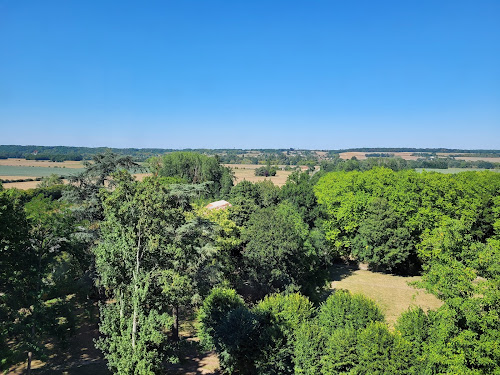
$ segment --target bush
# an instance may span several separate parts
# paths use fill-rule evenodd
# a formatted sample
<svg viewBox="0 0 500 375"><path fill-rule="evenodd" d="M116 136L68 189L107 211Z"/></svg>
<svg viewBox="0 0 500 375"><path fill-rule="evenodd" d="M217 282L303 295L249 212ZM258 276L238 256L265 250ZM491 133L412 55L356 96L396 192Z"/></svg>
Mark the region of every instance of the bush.
<svg viewBox="0 0 500 375"><path fill-rule="evenodd" d="M218 327L231 311L239 307L244 307L245 305L243 300L233 289L219 288L214 288L204 301L202 306L199 311L197 316L199 325L198 328L198 335L203 345L210 348L214 348L214 336Z"/></svg>
<svg viewBox="0 0 500 375"><path fill-rule="evenodd" d="M295 374L308 375L316 375L320 373L321 366L320 362L321 356L323 352L325 339L322 335L322 330L316 320L304 323L295 331L294 356L294 366Z"/></svg>
<svg viewBox="0 0 500 375"><path fill-rule="evenodd" d="M261 347L262 355L265 361L256 365L260 373L265 374L271 373L288 374L294 374L294 365L293 361L294 349L296 338L296 332L300 326L311 320L313 312L313 306L308 298L297 293L285 295L279 294L267 297L257 305L254 311L262 316L268 316L270 324L265 327L269 330L262 335L266 340Z"/></svg>
<svg viewBox="0 0 500 375"><path fill-rule="evenodd" d="M377 321L382 322L384 318L382 313L376 303L360 294L352 295L349 291L339 290L333 294L321 305L318 316L320 325L325 329L327 333L332 333L339 328L351 328L358 329L366 327L369 323Z"/></svg>
<svg viewBox="0 0 500 375"><path fill-rule="evenodd" d="M357 338L357 331L350 327L348 328L341 328L336 330L330 335L325 335L323 339L325 340L325 347L320 361L321 363L322 374L331 374L348 373L357 365L358 359L358 354L356 350Z"/></svg>
<svg viewBox="0 0 500 375"><path fill-rule="evenodd" d="M271 176L275 176L277 172L277 168L275 167L264 166L256 169L255 170L255 176L263 176L267 177Z"/></svg>

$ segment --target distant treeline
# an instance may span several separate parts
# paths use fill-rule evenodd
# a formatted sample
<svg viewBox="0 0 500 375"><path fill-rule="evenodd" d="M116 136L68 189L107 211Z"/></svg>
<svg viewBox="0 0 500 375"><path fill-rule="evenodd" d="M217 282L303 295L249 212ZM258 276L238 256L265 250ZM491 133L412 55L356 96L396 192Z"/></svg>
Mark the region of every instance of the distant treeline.
<svg viewBox="0 0 500 375"><path fill-rule="evenodd" d="M417 148L358 148L338 150L303 150L291 148L287 149L186 149L182 150L210 156L217 156L220 162L226 164L259 164L286 165L317 165L326 160L336 159L341 152L365 152L368 158L392 158L395 152L411 152L413 155L428 159L436 156L436 153L450 153L454 156L500 157L500 150L468 150L437 148L433 149ZM50 146L42 146L0 145L0 159L11 158L25 158L31 160L49 160L57 162L69 160L89 160L95 155L108 151L111 151L119 155L132 157L136 161L144 161L152 157L178 151L173 149L149 148L125 148ZM479 162L475 165L465 164L460 161L453 162L452 158L439 158L439 161L430 160L420 161L415 166L410 163L404 168L435 168L462 167L493 168L495 163Z"/></svg>
<svg viewBox="0 0 500 375"><path fill-rule="evenodd" d="M365 156L366 157L368 158L373 157L394 157L394 154L390 153L366 153Z"/></svg>
<svg viewBox="0 0 500 375"><path fill-rule="evenodd" d="M54 146L46 146L30 145L26 146L18 145L0 145L0 159L11 158L25 158L31 160L51 160L55 161L76 160L91 159L93 155L103 153L109 150L120 155L130 156L137 160L145 160L151 157L173 151L168 149L161 149L147 148L143 149L133 148L127 148L119 149L115 148L99 147L94 148L88 147Z"/></svg>
<svg viewBox="0 0 500 375"><path fill-rule="evenodd" d="M472 161L458 160L451 158L425 159L413 160L406 160L399 157L372 157L365 160L359 160L355 158L347 160L337 157L330 160L321 162L321 170L326 172L339 171L364 171L369 170L375 167L385 167L396 171L419 168L436 169L461 168L470 168L491 169L500 168L500 163L484 161Z"/></svg>
<svg viewBox="0 0 500 375"><path fill-rule="evenodd" d="M54 162L73 161L79 161L83 160L83 156L78 154L39 154L33 155L35 154L30 154L25 157L28 160L49 160Z"/></svg>
<svg viewBox="0 0 500 375"><path fill-rule="evenodd" d="M467 150L461 149L435 148L348 148L350 149L333 150L329 151L332 153L355 152L380 152L391 153L395 152L430 153L447 153L480 154L482 157L486 154L490 154L496 156L500 156L500 150L494 150L484 149L486 150L476 149Z"/></svg>

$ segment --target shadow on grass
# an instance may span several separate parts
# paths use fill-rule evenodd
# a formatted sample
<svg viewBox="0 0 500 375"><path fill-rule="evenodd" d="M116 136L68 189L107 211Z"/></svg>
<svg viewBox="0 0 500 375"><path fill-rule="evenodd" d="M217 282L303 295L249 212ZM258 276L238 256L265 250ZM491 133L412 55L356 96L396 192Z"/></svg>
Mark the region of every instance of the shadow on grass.
<svg viewBox="0 0 500 375"><path fill-rule="evenodd" d="M32 370L32 374L40 374L69 375L85 375L89 374L96 375L110 375L111 373L108 369L106 364L103 360L103 362L93 363L83 365L70 368L62 369L47 369L39 368L41 369Z"/></svg>
<svg viewBox="0 0 500 375"><path fill-rule="evenodd" d="M354 271L359 269L357 262L350 262L344 261L346 262L339 262L332 265L328 271L328 282L330 286L328 289L324 290L319 299L319 302L324 302L329 296L335 292L335 289L331 288L331 283L336 281L340 281L352 275Z"/></svg>
<svg viewBox="0 0 500 375"><path fill-rule="evenodd" d="M205 374L211 374L215 375L221 373L218 369L218 361L215 352L205 351L198 342L191 340L192 336L187 340L182 342L180 349L182 353L180 362L176 364L168 364L165 369L167 374L188 374L192 375Z"/></svg>
<svg viewBox="0 0 500 375"><path fill-rule="evenodd" d="M335 264L330 267L329 272L329 280L333 282L334 281L340 281L349 276L353 274L353 272L359 269L357 262L340 262Z"/></svg>
<svg viewBox="0 0 500 375"><path fill-rule="evenodd" d="M32 369L32 374L81 375L79 374L106 375L111 374L107 367L106 362L102 353L95 346L94 340L99 336L98 327L98 308L97 303L91 303L87 305L79 303L75 301L74 311L77 319L77 326L74 336L68 337L65 345L55 341L55 339L50 339L45 343L50 345L47 354L50 357L42 367Z"/></svg>

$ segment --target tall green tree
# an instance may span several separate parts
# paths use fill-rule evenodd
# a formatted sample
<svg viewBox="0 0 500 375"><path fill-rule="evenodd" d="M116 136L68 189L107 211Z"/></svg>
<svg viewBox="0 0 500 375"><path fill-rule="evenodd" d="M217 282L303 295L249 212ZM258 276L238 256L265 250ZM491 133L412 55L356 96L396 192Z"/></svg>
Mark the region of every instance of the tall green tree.
<svg viewBox="0 0 500 375"><path fill-rule="evenodd" d="M211 197L223 197L229 193L233 184L233 175L230 168L221 165L218 156L210 157L199 153L189 152L175 152L166 154L162 157L149 160L150 167L153 173L166 177L180 177L188 183L198 184L211 181L206 194Z"/></svg>
<svg viewBox="0 0 500 375"><path fill-rule="evenodd" d="M51 289L58 286L53 281L60 255L64 253L71 253L73 226L74 222L69 210L63 203L38 195L25 205L26 216L29 224L29 252L33 255L30 264L26 264L26 272L30 274L29 287L26 293L27 301L30 307L25 326L30 331L27 336L30 349L28 353L28 373L31 368L32 355L42 350L41 336L48 325L56 326L46 320L56 319L50 310L56 306L48 306L44 299L51 295Z"/></svg>
<svg viewBox="0 0 500 375"><path fill-rule="evenodd" d="M400 271L406 274L411 273L411 269L418 270L419 263L410 232L403 224L402 220L392 209L384 198L376 198L367 205L365 218L360 223L357 234L354 238L352 244L352 255L357 259L370 264L371 268L377 270L382 269L388 271Z"/></svg>
<svg viewBox="0 0 500 375"><path fill-rule="evenodd" d="M139 169L139 164L135 163L131 157L116 154L108 150L106 152L97 154L92 157L91 161L84 161L84 171L76 175L69 178L73 188L64 193L65 198L72 203L75 204L74 211L79 214L80 218L88 221L92 224L103 219L103 210L99 194L100 190L106 186L113 185L111 175L116 172L122 169Z"/></svg>
<svg viewBox="0 0 500 375"><path fill-rule="evenodd" d="M13 362L21 360L20 355L26 355L26 346L22 342L15 347L7 344L17 335L18 326L15 322L19 322L18 316L20 308L28 306L24 303L25 291L31 276L25 272L26 266L32 263L32 253L29 249L28 236L28 224L22 203L16 196L12 194L13 190L4 190L0 185L0 292L0 318L1 322L0 327L0 369L4 370Z"/></svg>
<svg viewBox="0 0 500 375"><path fill-rule="evenodd" d="M203 222L186 220L186 211L190 210L189 198L198 193L203 186L170 185L168 180L158 177L148 178L141 182L134 181L128 173L122 172L115 176L117 184L114 190L103 195L103 202L105 218L101 227L102 241L95 250L99 282L116 302L102 305L100 329L103 335L97 345L105 353L110 369L121 374L133 373L152 374L160 371L163 361L168 360L177 337L179 308L188 306L200 300L199 296L212 275L204 271L204 266L210 263L211 249L206 239L210 232ZM171 332L171 340L166 332Z"/></svg>
<svg viewBox="0 0 500 375"><path fill-rule="evenodd" d="M309 296L315 296L323 282L324 265L319 254L319 250L315 248L310 240L310 234L308 226L304 222L299 214L291 204L285 202L277 206L261 209L253 214L242 234L242 239L247 242L243 254L249 281L253 287L256 299L263 298L266 294L284 291L300 291Z"/></svg>
<svg viewBox="0 0 500 375"><path fill-rule="evenodd" d="M72 280L61 273L61 265L71 258L73 239L74 222L67 207L63 204L40 195L35 196L23 206L22 200L27 198L12 190L0 192L0 216L1 226L0 247L2 258L0 270L2 277L0 287L1 292L0 305L4 324L0 332L10 343L2 348L6 352L2 365L7 365L10 360L19 361L21 353L27 356L27 372L31 373L31 364L33 357L41 358L44 350L43 342L50 335L52 339L65 338L67 332L74 328L74 321L71 311L67 307L65 295ZM66 282L66 286L60 285Z"/></svg>
<svg viewBox="0 0 500 375"><path fill-rule="evenodd" d="M315 226L315 221L322 217L313 188L316 179L306 172L302 172L294 171L288 178L285 184L280 191L280 197L282 200L286 200L292 203L297 209L307 224L311 227Z"/></svg>

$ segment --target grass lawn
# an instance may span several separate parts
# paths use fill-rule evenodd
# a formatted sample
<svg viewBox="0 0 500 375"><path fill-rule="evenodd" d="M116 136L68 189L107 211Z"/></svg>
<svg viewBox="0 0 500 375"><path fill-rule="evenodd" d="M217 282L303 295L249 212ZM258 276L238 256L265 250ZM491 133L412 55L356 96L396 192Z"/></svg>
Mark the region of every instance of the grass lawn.
<svg viewBox="0 0 500 375"><path fill-rule="evenodd" d="M405 277L373 272L367 270L357 269L353 269L345 265L337 265L332 268L331 279L331 289L344 289L348 290L352 293L359 293L375 301L382 310L389 325L393 326L400 314L405 311L411 306L419 306L425 311L429 309L437 309L443 303L434 296L412 286L407 283L419 280L421 276Z"/></svg>

